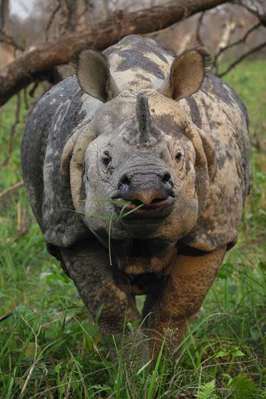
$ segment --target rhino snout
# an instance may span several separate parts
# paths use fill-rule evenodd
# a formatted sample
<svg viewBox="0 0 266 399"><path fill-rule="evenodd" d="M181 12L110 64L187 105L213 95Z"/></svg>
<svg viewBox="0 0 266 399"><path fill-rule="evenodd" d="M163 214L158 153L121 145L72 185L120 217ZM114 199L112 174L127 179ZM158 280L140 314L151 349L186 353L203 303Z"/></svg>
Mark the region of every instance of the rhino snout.
<svg viewBox="0 0 266 399"><path fill-rule="evenodd" d="M173 182L169 171L165 171L160 174L140 172L136 174L127 173L123 174L119 180L117 187L117 191L113 197L116 201L116 210L120 212L122 207L126 210L132 210L131 217L132 218L140 216L145 217L163 217L171 212L174 202ZM121 200L121 206L119 203Z"/></svg>

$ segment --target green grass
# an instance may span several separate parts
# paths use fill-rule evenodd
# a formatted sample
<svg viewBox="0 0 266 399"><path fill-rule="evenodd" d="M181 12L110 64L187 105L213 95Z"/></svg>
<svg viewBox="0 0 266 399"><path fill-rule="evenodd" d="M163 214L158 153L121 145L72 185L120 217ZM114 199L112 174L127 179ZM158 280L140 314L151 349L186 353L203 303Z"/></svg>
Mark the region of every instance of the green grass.
<svg viewBox="0 0 266 399"><path fill-rule="evenodd" d="M153 369L138 355L142 351L129 339L103 338L88 316L71 281L65 276L54 259L47 254L42 236L32 218L23 188L5 204L0 210L0 399L17 398L105 398L126 399L130 398L205 399L225 398L240 399L266 399L266 337L266 190L266 153L265 149L266 107L266 65L264 61L257 60L242 65L225 78L242 97L248 108L251 122L253 186L243 220L243 224L238 245L229 253L196 321L192 325L174 362L162 353ZM21 119L14 142L14 150L9 164L0 169L0 192L21 179L19 155L19 145L23 127L23 120L26 110L21 111ZM10 126L13 122L15 105L13 101L3 109L0 118L0 145L2 150L0 154L0 165L5 159L8 147ZM24 235L17 220L22 208L27 213Z"/></svg>

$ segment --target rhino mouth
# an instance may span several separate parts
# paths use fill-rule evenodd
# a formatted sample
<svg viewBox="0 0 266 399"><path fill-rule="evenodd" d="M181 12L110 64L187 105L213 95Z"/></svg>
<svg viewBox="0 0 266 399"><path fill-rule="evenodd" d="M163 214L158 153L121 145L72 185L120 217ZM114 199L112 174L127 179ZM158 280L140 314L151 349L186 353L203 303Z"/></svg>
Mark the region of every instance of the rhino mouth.
<svg viewBox="0 0 266 399"><path fill-rule="evenodd" d="M115 201L115 208L116 212L120 217L122 221L127 221L143 219L160 219L164 218L169 215L172 211L174 203L174 197L170 196L168 198L156 200L149 204L145 204L141 201L137 200L126 201L122 199L118 198Z"/></svg>

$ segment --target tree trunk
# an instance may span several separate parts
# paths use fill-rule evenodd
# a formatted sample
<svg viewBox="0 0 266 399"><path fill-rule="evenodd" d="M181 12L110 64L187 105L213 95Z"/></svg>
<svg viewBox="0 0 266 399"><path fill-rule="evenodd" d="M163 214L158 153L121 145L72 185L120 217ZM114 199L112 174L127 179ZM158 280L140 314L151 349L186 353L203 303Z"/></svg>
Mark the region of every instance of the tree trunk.
<svg viewBox="0 0 266 399"><path fill-rule="evenodd" d="M5 28L9 17L9 0L0 0L0 30L3 31L4 31Z"/></svg>

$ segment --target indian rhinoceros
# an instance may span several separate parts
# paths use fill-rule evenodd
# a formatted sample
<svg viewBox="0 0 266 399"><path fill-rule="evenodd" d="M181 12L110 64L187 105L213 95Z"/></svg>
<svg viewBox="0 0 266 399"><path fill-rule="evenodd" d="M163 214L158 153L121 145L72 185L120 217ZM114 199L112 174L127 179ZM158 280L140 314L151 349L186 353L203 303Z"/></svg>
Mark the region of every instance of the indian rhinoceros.
<svg viewBox="0 0 266 399"><path fill-rule="evenodd" d="M232 89L211 73L206 66L206 56L202 50L193 49L176 56L149 38L131 35L105 50L103 54L89 50L83 50L76 59L77 73L58 84L42 96L28 117L22 149L23 175L33 211L44 235L49 251L60 260L64 269L73 280L84 302L104 333L113 334L120 333L126 320L144 320L146 328L161 336L168 330L174 331L175 342L179 343L188 321L198 311L209 288L212 284L226 252L235 244L244 204L249 188L248 145L248 122L245 108ZM145 294L146 298L141 317L135 303L135 295Z"/></svg>

